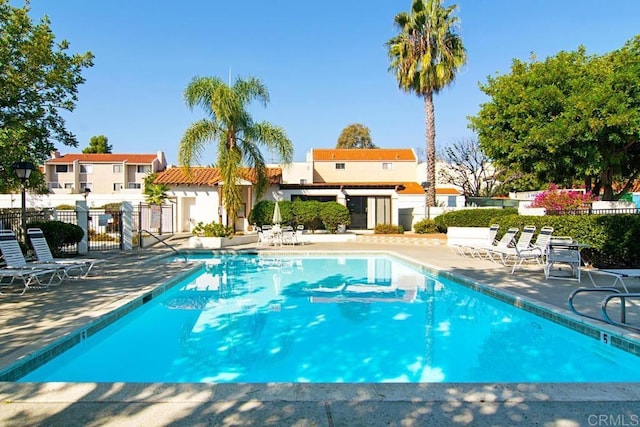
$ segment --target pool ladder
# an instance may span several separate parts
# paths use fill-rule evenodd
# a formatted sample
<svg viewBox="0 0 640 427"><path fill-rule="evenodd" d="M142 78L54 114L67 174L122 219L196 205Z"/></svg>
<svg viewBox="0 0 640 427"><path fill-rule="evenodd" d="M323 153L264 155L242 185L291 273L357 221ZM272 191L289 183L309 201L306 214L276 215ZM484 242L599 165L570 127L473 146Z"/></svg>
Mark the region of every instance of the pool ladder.
<svg viewBox="0 0 640 427"><path fill-rule="evenodd" d="M612 287L599 287L597 288L578 288L571 293L568 299L568 305L571 311L578 315L600 321L603 320L610 324L627 328L632 329L636 331L640 331L640 325L631 325L626 322L626 301L629 299L636 299L640 300L640 293L624 293L617 289ZM580 312L574 307L574 298L581 293L591 293L594 292L598 292L607 293L607 294L601 303L601 318ZM608 303L613 300L620 300L620 320L618 321L612 319L607 312Z"/></svg>
<svg viewBox="0 0 640 427"><path fill-rule="evenodd" d="M142 246L142 238L141 240L142 233L145 233L152 237L157 241L172 250L177 255L184 258L185 262L188 262L188 258L186 254L179 252L176 248L171 245L170 245L164 240L159 238L159 237L145 229L142 229L138 230L140 238L139 241L139 245L140 249Z"/></svg>

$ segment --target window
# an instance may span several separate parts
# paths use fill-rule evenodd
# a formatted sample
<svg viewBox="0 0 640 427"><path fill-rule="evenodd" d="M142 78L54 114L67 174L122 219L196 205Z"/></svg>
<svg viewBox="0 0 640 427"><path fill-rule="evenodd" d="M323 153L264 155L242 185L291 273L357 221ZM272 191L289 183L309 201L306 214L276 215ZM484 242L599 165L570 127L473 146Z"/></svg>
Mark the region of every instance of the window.
<svg viewBox="0 0 640 427"><path fill-rule="evenodd" d="M138 165L137 168L137 173L147 173L151 172L151 166L149 165Z"/></svg>
<svg viewBox="0 0 640 427"><path fill-rule="evenodd" d="M83 192L84 192L85 189L92 189L92 183L82 182L80 184L80 191Z"/></svg>
<svg viewBox="0 0 640 427"><path fill-rule="evenodd" d="M49 188L52 189L57 189L62 188L59 182L50 182L49 184Z"/></svg>
<svg viewBox="0 0 640 427"><path fill-rule="evenodd" d="M345 163L336 163L335 165L335 169L338 170L345 170Z"/></svg>
<svg viewBox="0 0 640 427"><path fill-rule="evenodd" d="M113 186L113 190L115 191L119 191L123 189L124 187L122 183L114 183Z"/></svg>
<svg viewBox="0 0 640 427"><path fill-rule="evenodd" d="M73 183L64 183L64 188L67 189L73 189Z"/></svg>
<svg viewBox="0 0 640 427"><path fill-rule="evenodd" d="M141 189L141 185L140 183L136 183L132 182L133 183L129 183L128 186L129 189Z"/></svg>
<svg viewBox="0 0 640 427"><path fill-rule="evenodd" d="M93 165L91 164L88 164L84 165L80 165L80 173L88 174L92 174L93 172Z"/></svg>
<svg viewBox="0 0 640 427"><path fill-rule="evenodd" d="M300 179L300 185L304 185L307 184L307 179Z"/></svg>
<svg viewBox="0 0 640 427"><path fill-rule="evenodd" d="M390 162L383 162L382 165L382 169L385 170L392 170L392 163Z"/></svg>
<svg viewBox="0 0 640 427"><path fill-rule="evenodd" d="M113 166L113 170L111 171L115 174L118 174L122 173L122 165L120 164L114 164Z"/></svg>
<svg viewBox="0 0 640 427"><path fill-rule="evenodd" d="M69 172L69 165L55 165L55 172L58 173L65 173Z"/></svg>

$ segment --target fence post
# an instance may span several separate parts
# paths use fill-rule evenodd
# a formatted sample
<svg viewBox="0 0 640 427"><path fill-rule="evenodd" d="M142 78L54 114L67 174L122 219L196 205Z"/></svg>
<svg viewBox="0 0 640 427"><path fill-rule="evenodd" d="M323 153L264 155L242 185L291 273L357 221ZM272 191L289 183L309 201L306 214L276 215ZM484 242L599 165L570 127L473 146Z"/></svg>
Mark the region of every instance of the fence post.
<svg viewBox="0 0 640 427"><path fill-rule="evenodd" d="M129 202L125 201L121 203L122 238L121 242L123 250L131 250L133 247L133 205Z"/></svg>
<svg viewBox="0 0 640 427"><path fill-rule="evenodd" d="M88 220L89 212L87 204L85 200L76 200L76 217L77 225L83 229L84 233L82 240L78 244L78 253L81 255L86 255L89 249L88 242L89 224Z"/></svg>

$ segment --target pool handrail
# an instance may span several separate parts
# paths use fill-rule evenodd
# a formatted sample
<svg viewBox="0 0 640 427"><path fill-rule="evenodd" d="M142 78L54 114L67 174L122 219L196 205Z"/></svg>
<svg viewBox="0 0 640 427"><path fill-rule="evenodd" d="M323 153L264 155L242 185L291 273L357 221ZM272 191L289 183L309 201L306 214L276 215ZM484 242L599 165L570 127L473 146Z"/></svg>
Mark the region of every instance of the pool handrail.
<svg viewBox="0 0 640 427"><path fill-rule="evenodd" d="M176 253L176 255L180 256L184 258L185 262L188 262L188 258L186 254L182 253L176 249L176 248L171 245L168 244L165 240L161 239L157 236L149 231L145 229L139 229L138 231L139 237L140 235L138 247L142 249L142 232L146 233L157 241L164 245Z"/></svg>

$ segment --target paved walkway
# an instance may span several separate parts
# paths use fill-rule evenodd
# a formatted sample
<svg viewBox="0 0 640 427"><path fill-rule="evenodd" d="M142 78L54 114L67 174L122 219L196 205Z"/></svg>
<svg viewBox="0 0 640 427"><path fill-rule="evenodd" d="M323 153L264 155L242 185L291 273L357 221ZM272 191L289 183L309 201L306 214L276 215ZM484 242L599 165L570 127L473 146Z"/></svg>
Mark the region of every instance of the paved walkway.
<svg viewBox="0 0 640 427"><path fill-rule="evenodd" d="M639 425L640 421L640 384L260 384L198 384L48 383L28 384L0 382L0 425L95 426L147 425L154 426L247 425L318 426L527 425L567 426ZM182 263L165 264L157 260L160 248L110 256L92 278L64 284L56 288L31 290L22 296L0 295L0 371L21 358L28 358L40 349L79 329L117 307L135 300L165 282L167 278L187 271L194 266ZM407 244L394 240L383 243L373 240L337 244L323 243L273 249L248 246L239 249L282 252L388 251L411 260L457 274L527 300L534 299L539 305L566 314L567 297L579 284L562 280L545 280L540 267L530 266L511 276L504 267L486 261L463 258L454 254L440 241ZM598 311L595 302L584 307L595 315ZM613 333L629 333L611 327ZM589 285L586 277L581 285Z"/></svg>

